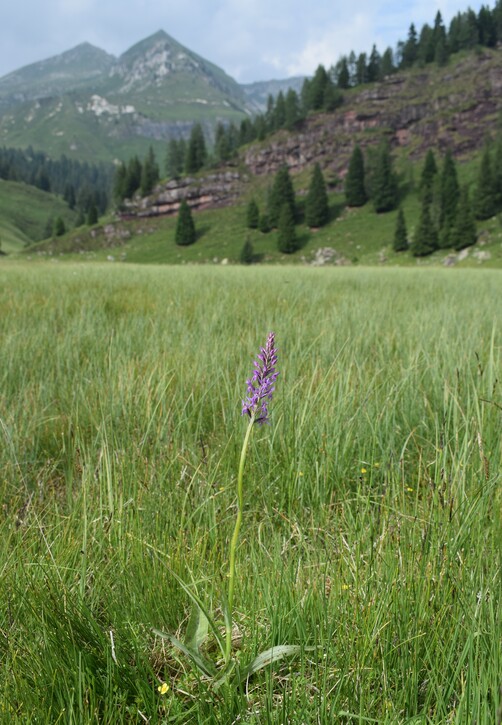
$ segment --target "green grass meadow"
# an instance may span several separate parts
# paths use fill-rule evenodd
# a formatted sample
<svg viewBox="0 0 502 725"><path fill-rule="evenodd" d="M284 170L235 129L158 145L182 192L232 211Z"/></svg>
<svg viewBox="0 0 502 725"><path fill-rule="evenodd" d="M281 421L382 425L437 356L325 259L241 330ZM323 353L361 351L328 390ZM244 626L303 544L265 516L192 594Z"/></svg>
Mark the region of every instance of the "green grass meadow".
<svg viewBox="0 0 502 725"><path fill-rule="evenodd" d="M501 501L501 271L485 269L247 267L21 263L0 264L0 500L0 723L220 723L224 725L357 723L491 725L500 721L502 672L500 603ZM217 613L227 585L228 547L236 515L235 483L245 424L240 407L257 352L271 329L276 332L280 374L270 407L271 424L254 430L245 470L245 509L237 557L234 657L243 661L276 644L300 644L302 655L262 670L240 687L213 689L178 651L152 632L154 627L183 637L191 604L174 576L181 577Z"/></svg>

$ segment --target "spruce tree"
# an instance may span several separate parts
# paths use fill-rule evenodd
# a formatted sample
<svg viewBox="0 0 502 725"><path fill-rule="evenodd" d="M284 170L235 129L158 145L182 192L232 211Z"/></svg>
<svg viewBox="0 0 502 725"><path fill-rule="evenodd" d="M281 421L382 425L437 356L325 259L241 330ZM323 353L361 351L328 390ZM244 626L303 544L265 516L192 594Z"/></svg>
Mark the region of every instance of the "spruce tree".
<svg viewBox="0 0 502 725"><path fill-rule="evenodd" d="M269 194L268 205L268 216L269 222L272 227L277 227L282 207L285 203L289 205L292 213L293 220L295 220L296 214L295 196L292 183L287 166L283 165L276 173L272 187Z"/></svg>
<svg viewBox="0 0 502 725"><path fill-rule="evenodd" d="M463 186L460 193L459 206L455 223L452 234L452 245L456 251L472 245L475 244L477 235L476 226L469 195L469 191L467 186Z"/></svg>
<svg viewBox="0 0 502 725"><path fill-rule="evenodd" d="M259 219L259 223L258 227L260 232L264 234L268 233L271 231L271 227L268 215L264 213L260 215Z"/></svg>
<svg viewBox="0 0 502 725"><path fill-rule="evenodd" d="M124 163L120 163L117 168L115 172L114 182L113 187L113 195L117 202L121 203L126 196L127 173L127 169Z"/></svg>
<svg viewBox="0 0 502 725"><path fill-rule="evenodd" d="M416 257L425 256L430 254L438 248L438 240L437 233L431 218L430 211L430 205L425 198L422 203L421 213L418 226L415 233L413 240L410 246L411 253Z"/></svg>
<svg viewBox="0 0 502 725"><path fill-rule="evenodd" d="M474 208L476 219L483 220L493 217L496 212L496 191L494 173L493 175L490 151L488 146L486 146L483 153L481 160L474 200Z"/></svg>
<svg viewBox="0 0 502 725"><path fill-rule="evenodd" d="M452 155L449 150L445 156L440 181L440 188L439 192L440 196L439 225L441 231L445 228L451 228L455 221L459 192L459 187L455 163Z"/></svg>
<svg viewBox="0 0 502 725"><path fill-rule="evenodd" d="M423 168L421 174L420 183L419 187L422 199L427 199L428 202L432 202L434 189L434 180L438 170L435 159L434 154L432 149L429 149L426 155Z"/></svg>
<svg viewBox="0 0 502 725"><path fill-rule="evenodd" d="M175 242L177 245L184 246L190 245L196 241L196 231L190 208L185 200L183 200L180 205L175 232Z"/></svg>
<svg viewBox="0 0 502 725"><path fill-rule="evenodd" d="M240 263L248 265L254 263L254 252L252 244L249 238L247 238L241 250L239 258Z"/></svg>
<svg viewBox="0 0 502 725"><path fill-rule="evenodd" d="M502 211L502 135L498 140L495 148L494 163L494 183L495 201L496 213ZM501 2L501 22L502 20L502 0Z"/></svg>
<svg viewBox="0 0 502 725"><path fill-rule="evenodd" d="M378 213L383 213L394 209L398 204L398 189L397 178L392 166L392 160L388 143L383 142L380 146L377 152L375 165L372 176L372 199L375 211Z"/></svg>
<svg viewBox="0 0 502 725"><path fill-rule="evenodd" d="M86 223L90 226L97 224L98 220L98 210L96 205L93 200L90 205L88 210Z"/></svg>
<svg viewBox="0 0 502 725"><path fill-rule="evenodd" d="M351 156L347 173L345 180L345 190L346 202L348 206L358 207L364 205L367 200L367 196L365 188L365 177L364 158L360 147L356 144Z"/></svg>
<svg viewBox="0 0 502 725"><path fill-rule="evenodd" d="M186 151L186 142L183 138L179 140L171 139L168 144L166 159L166 170L168 178L176 179L180 177L185 167Z"/></svg>
<svg viewBox="0 0 502 725"><path fill-rule="evenodd" d="M202 126L197 122L192 129L188 144L185 162L185 171L188 173L195 173L202 169L206 163L207 159L207 150Z"/></svg>
<svg viewBox="0 0 502 725"><path fill-rule="evenodd" d="M62 217L58 216L55 221L54 226L54 232L56 236L61 236L66 233L66 228L65 223Z"/></svg>
<svg viewBox="0 0 502 725"><path fill-rule="evenodd" d="M337 83L339 88L343 90L350 88L350 76L348 66L347 57L343 56L340 62L337 79Z"/></svg>
<svg viewBox="0 0 502 725"><path fill-rule="evenodd" d="M407 232L404 214L402 208L399 208L398 215L397 215L395 231L393 243L393 251L398 252L406 251L408 248L408 243Z"/></svg>
<svg viewBox="0 0 502 725"><path fill-rule="evenodd" d="M290 254L296 251L297 247L297 242L294 217L289 203L284 203L281 208L278 225L277 238L277 242L279 251L285 254Z"/></svg>
<svg viewBox="0 0 502 725"><path fill-rule="evenodd" d="M138 157L134 156L129 161L126 172L124 188L124 198L132 198L135 192L140 188L142 167L141 163Z"/></svg>
<svg viewBox="0 0 502 725"><path fill-rule="evenodd" d="M285 128L291 131L293 130L301 119L300 106L298 95L294 89L289 89L286 95L285 102Z"/></svg>
<svg viewBox="0 0 502 725"><path fill-rule="evenodd" d="M312 175L305 206L305 219L306 223L310 228L317 227L321 227L326 224L329 218L329 205L325 181L319 164L316 162Z"/></svg>
<svg viewBox="0 0 502 725"><path fill-rule="evenodd" d="M247 207L247 227L250 229L257 229L259 225L259 208L255 200L253 198L249 203Z"/></svg>
<svg viewBox="0 0 502 725"><path fill-rule="evenodd" d="M141 174L140 189L142 196L146 196L152 192L153 188L159 179L159 170L152 147L150 146L148 154L143 163Z"/></svg>

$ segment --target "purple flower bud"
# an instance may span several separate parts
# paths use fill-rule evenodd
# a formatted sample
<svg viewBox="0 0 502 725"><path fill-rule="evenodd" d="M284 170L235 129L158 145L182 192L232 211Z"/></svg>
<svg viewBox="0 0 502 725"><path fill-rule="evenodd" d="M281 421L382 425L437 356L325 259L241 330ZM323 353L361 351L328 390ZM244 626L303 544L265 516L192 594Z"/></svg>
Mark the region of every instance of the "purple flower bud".
<svg viewBox="0 0 502 725"><path fill-rule="evenodd" d="M255 422L262 424L269 423L268 403L272 398L273 393L275 389L275 382L279 374L275 369L277 362L277 352L275 348L275 334L272 332L268 335L265 347L260 348L258 356L258 360L254 361L255 368L252 376L247 382L247 387L248 397L242 401L242 415L255 416Z"/></svg>

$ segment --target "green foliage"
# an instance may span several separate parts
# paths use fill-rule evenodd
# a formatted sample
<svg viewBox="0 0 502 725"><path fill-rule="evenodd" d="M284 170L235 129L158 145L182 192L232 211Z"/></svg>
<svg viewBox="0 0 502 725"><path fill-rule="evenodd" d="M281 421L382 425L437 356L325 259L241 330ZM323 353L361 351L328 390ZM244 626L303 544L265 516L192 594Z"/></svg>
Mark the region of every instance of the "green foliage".
<svg viewBox="0 0 502 725"><path fill-rule="evenodd" d="M396 252L402 252L408 250L408 239L405 218L404 213L401 206L398 211L394 236L393 243L393 250Z"/></svg>
<svg viewBox="0 0 502 725"><path fill-rule="evenodd" d="M63 218L60 216L58 216L55 221L54 224L54 234L57 236L62 236L66 231L66 227Z"/></svg>
<svg viewBox="0 0 502 725"><path fill-rule="evenodd" d="M182 200L179 210L177 220L175 234L175 244L182 246L187 246L193 244L196 240L196 231L195 226L190 208L186 200Z"/></svg>
<svg viewBox="0 0 502 725"><path fill-rule="evenodd" d="M133 156L127 165L123 189L123 198L132 198L139 189L141 184L142 166L138 156Z"/></svg>
<svg viewBox="0 0 502 725"><path fill-rule="evenodd" d="M434 182L438 171L433 150L429 149L426 154L421 174L419 188L422 198L429 203L432 203L434 195Z"/></svg>
<svg viewBox="0 0 502 725"><path fill-rule="evenodd" d="M455 222L459 193L460 192L455 162L452 154L449 149L446 153L440 178L439 199L439 226L440 232L451 229Z"/></svg>
<svg viewBox="0 0 502 725"><path fill-rule="evenodd" d="M259 226L260 214L258 205L255 199L251 199L247 207L246 215L247 227L250 229L257 229Z"/></svg>
<svg viewBox="0 0 502 725"><path fill-rule="evenodd" d="M186 164L186 141L183 139L175 140L177 139L171 139L168 144L166 159L166 173L169 178L176 179L182 175Z"/></svg>
<svg viewBox="0 0 502 725"><path fill-rule="evenodd" d="M246 237L246 240L242 248L239 256L239 260L241 264L247 265L252 264L255 260L254 248L250 239Z"/></svg>
<svg viewBox="0 0 502 725"><path fill-rule="evenodd" d="M423 199L421 213L418 225L412 242L410 246L410 250L414 257L419 257L426 256L435 251L438 247L438 235L430 214L430 205L427 199Z"/></svg>
<svg viewBox="0 0 502 725"><path fill-rule="evenodd" d="M191 265L175 267L3 262L0 266L0 304L2 308L2 409L0 559L2 575L1 620L0 719L8 723L163 723L359 723L496 723L499 706L501 621L496 593L500 575L500 413L494 385L501 368L500 270L296 268ZM246 472L245 534L238 552L239 587L235 613L235 658L258 665L270 661L272 646L318 644L320 649L258 671L241 687L212 689L205 678L195 676L178 650L152 634L152 626L173 634L184 617L183 645L198 649L206 659L220 656L217 634L198 616L172 572L193 582L202 599L218 608L233 520L236 444L246 427L239 407L256 344L268 329L275 329L282 359L272 429L259 431ZM367 208L356 213L376 219Z"/></svg>
<svg viewBox="0 0 502 725"><path fill-rule="evenodd" d="M142 166L140 181L140 191L142 196L145 196L151 193L155 185L159 180L159 168L155 158L155 155L152 147L150 146L148 154L145 159Z"/></svg>
<svg viewBox="0 0 502 725"><path fill-rule="evenodd" d="M284 203L289 206L293 220L296 218L296 207L294 190L288 167L284 164L276 173L268 198L267 211L269 224L273 227L278 227L279 219Z"/></svg>
<svg viewBox="0 0 502 725"><path fill-rule="evenodd" d="M476 243L477 233L474 215L470 200L468 185L464 185L461 189L457 215L452 236L453 238L453 246L456 250L460 250Z"/></svg>
<svg viewBox="0 0 502 725"><path fill-rule="evenodd" d="M393 169L392 160L389 146L385 141L380 144L376 154L374 166L372 170L371 191L371 196L374 208L377 213L383 213L395 209L399 202L398 195L398 186L397 177Z"/></svg>
<svg viewBox="0 0 502 725"><path fill-rule="evenodd" d="M264 213L260 215L259 220L259 231L265 234L271 231L271 226L268 214Z"/></svg>
<svg viewBox="0 0 502 725"><path fill-rule="evenodd" d="M292 210L290 204L284 202L279 217L277 235L277 243L279 251L284 254L290 254L295 252L298 247L298 243L295 228L295 222Z"/></svg>
<svg viewBox="0 0 502 725"><path fill-rule="evenodd" d="M327 111L332 111L342 104L343 97L340 91L331 79L323 65L319 65L312 79L306 79L303 84L301 96L302 100L302 107L305 112L322 110Z"/></svg>
<svg viewBox="0 0 502 725"><path fill-rule="evenodd" d="M207 159L207 152L205 139L202 127L200 123L196 123L192 128L186 154L185 163L185 170L187 174L195 173L199 171L205 166Z"/></svg>
<svg viewBox="0 0 502 725"><path fill-rule="evenodd" d="M310 184L305 203L305 220L307 225L311 228L324 226L329 220L329 205L325 181L319 164L316 163L313 170Z"/></svg>
<svg viewBox="0 0 502 725"><path fill-rule="evenodd" d="M96 206L93 202L89 208L87 216L87 224L89 225L93 225L97 223L98 221L98 211Z"/></svg>
<svg viewBox="0 0 502 725"><path fill-rule="evenodd" d="M365 177L364 158L360 146L356 144L351 156L347 173L345 180L345 194L347 205L356 207L364 205L367 200L367 195L365 185Z"/></svg>
<svg viewBox="0 0 502 725"><path fill-rule="evenodd" d="M497 191L496 187L495 176L492 170L492 165L490 149L486 146L482 156L478 176L476 190L474 200L474 211L477 219L484 220L492 217L497 212Z"/></svg>

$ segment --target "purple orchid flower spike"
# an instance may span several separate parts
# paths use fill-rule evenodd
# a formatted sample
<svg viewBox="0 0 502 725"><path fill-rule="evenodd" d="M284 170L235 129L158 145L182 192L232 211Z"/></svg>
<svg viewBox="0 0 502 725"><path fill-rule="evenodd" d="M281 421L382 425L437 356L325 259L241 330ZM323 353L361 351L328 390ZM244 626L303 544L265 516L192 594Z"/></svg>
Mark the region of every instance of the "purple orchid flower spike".
<svg viewBox="0 0 502 725"><path fill-rule="evenodd" d="M272 332L268 335L265 347L261 347L258 356L258 360L254 362L255 369L252 376L247 382L247 388L248 396L242 403L242 415L254 416L256 422L262 425L269 422L268 403L272 398L275 387L275 382L279 374L275 369L277 362L277 351L275 347L275 333Z"/></svg>

